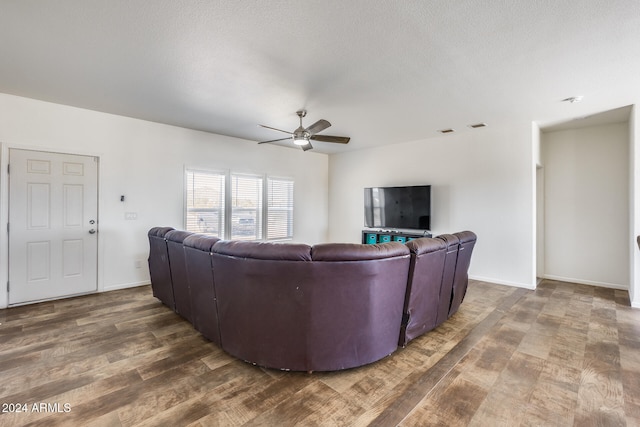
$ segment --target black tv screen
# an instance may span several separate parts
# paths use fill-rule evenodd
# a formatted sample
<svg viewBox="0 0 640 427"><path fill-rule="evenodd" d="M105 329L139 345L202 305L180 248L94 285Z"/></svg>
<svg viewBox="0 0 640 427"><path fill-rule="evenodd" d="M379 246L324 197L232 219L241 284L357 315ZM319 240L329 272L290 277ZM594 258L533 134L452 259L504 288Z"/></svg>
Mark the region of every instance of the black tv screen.
<svg viewBox="0 0 640 427"><path fill-rule="evenodd" d="M431 190L431 186L426 185L419 186L385 187L364 188L364 209L365 227L374 228L388 228L411 229L430 230Z"/></svg>

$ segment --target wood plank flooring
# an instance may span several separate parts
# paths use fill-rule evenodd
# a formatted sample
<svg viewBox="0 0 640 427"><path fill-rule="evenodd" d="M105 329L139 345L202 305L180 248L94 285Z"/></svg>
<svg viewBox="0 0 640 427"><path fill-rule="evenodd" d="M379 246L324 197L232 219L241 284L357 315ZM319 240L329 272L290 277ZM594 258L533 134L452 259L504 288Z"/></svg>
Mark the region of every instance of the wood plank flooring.
<svg viewBox="0 0 640 427"><path fill-rule="evenodd" d="M405 348L372 365L340 372L307 374L276 371L253 366L232 358L202 336L187 323L152 297L148 286L34 305L0 310L0 406L0 426L291 426L295 425L360 426L640 426L640 310L629 308L628 292L545 280L535 292L471 280L466 298L458 313L435 330L413 341Z"/></svg>

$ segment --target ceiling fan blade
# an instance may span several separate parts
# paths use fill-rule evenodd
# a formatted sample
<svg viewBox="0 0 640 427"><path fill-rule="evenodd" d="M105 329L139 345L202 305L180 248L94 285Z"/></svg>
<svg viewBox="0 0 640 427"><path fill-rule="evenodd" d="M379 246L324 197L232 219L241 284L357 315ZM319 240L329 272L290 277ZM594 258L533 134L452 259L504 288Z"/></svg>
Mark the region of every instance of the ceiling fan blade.
<svg viewBox="0 0 640 427"><path fill-rule="evenodd" d="M287 140L291 140L293 138L289 137L285 137L287 138L283 138L271 140L258 142L258 144L269 143L274 142Z"/></svg>
<svg viewBox="0 0 640 427"><path fill-rule="evenodd" d="M331 126L331 123L326 120L322 119L316 122L307 128L306 129L307 132L311 135L313 135Z"/></svg>
<svg viewBox="0 0 640 427"><path fill-rule="evenodd" d="M310 137L310 139L324 142L337 143L346 144L350 141L349 137L334 136L326 135L314 135Z"/></svg>
<svg viewBox="0 0 640 427"><path fill-rule="evenodd" d="M277 131L289 134L294 134L291 132L275 128L269 126L263 125L260 124L261 127Z"/></svg>
<svg viewBox="0 0 640 427"><path fill-rule="evenodd" d="M299 146L301 147L303 151L306 151L312 149L313 147L309 141L306 145Z"/></svg>

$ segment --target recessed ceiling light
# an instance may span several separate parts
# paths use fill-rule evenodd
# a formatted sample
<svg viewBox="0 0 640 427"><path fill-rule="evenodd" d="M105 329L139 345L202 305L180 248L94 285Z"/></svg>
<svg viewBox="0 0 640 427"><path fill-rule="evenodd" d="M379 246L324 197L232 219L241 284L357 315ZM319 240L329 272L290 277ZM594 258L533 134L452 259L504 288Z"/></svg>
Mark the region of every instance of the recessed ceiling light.
<svg viewBox="0 0 640 427"><path fill-rule="evenodd" d="M580 102L582 101L584 97L582 96L575 96L567 98L566 98L562 100L562 102L566 102L575 103Z"/></svg>
<svg viewBox="0 0 640 427"><path fill-rule="evenodd" d="M485 123L477 123L475 124L471 124L467 126L474 129L486 127L488 125Z"/></svg>
<svg viewBox="0 0 640 427"><path fill-rule="evenodd" d="M456 131L455 130L450 128L448 129L442 129L437 131L444 134L448 133L452 133Z"/></svg>

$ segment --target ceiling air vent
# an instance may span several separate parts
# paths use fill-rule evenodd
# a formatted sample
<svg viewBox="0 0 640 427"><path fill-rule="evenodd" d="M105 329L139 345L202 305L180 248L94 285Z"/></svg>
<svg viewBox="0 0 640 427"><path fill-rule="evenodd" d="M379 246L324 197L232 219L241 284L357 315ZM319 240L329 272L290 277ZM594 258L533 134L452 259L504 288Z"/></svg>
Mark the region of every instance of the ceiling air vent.
<svg viewBox="0 0 640 427"><path fill-rule="evenodd" d="M485 127L488 125L485 123L477 123L475 124L471 124L467 126L474 129L476 129Z"/></svg>
<svg viewBox="0 0 640 427"><path fill-rule="evenodd" d="M573 97L566 98L562 100L562 102L577 103L581 102L583 100L584 96L571 96Z"/></svg>
<svg viewBox="0 0 640 427"><path fill-rule="evenodd" d="M455 130L450 128L446 129L442 129L437 131L441 133L444 134L451 133L455 132Z"/></svg>

